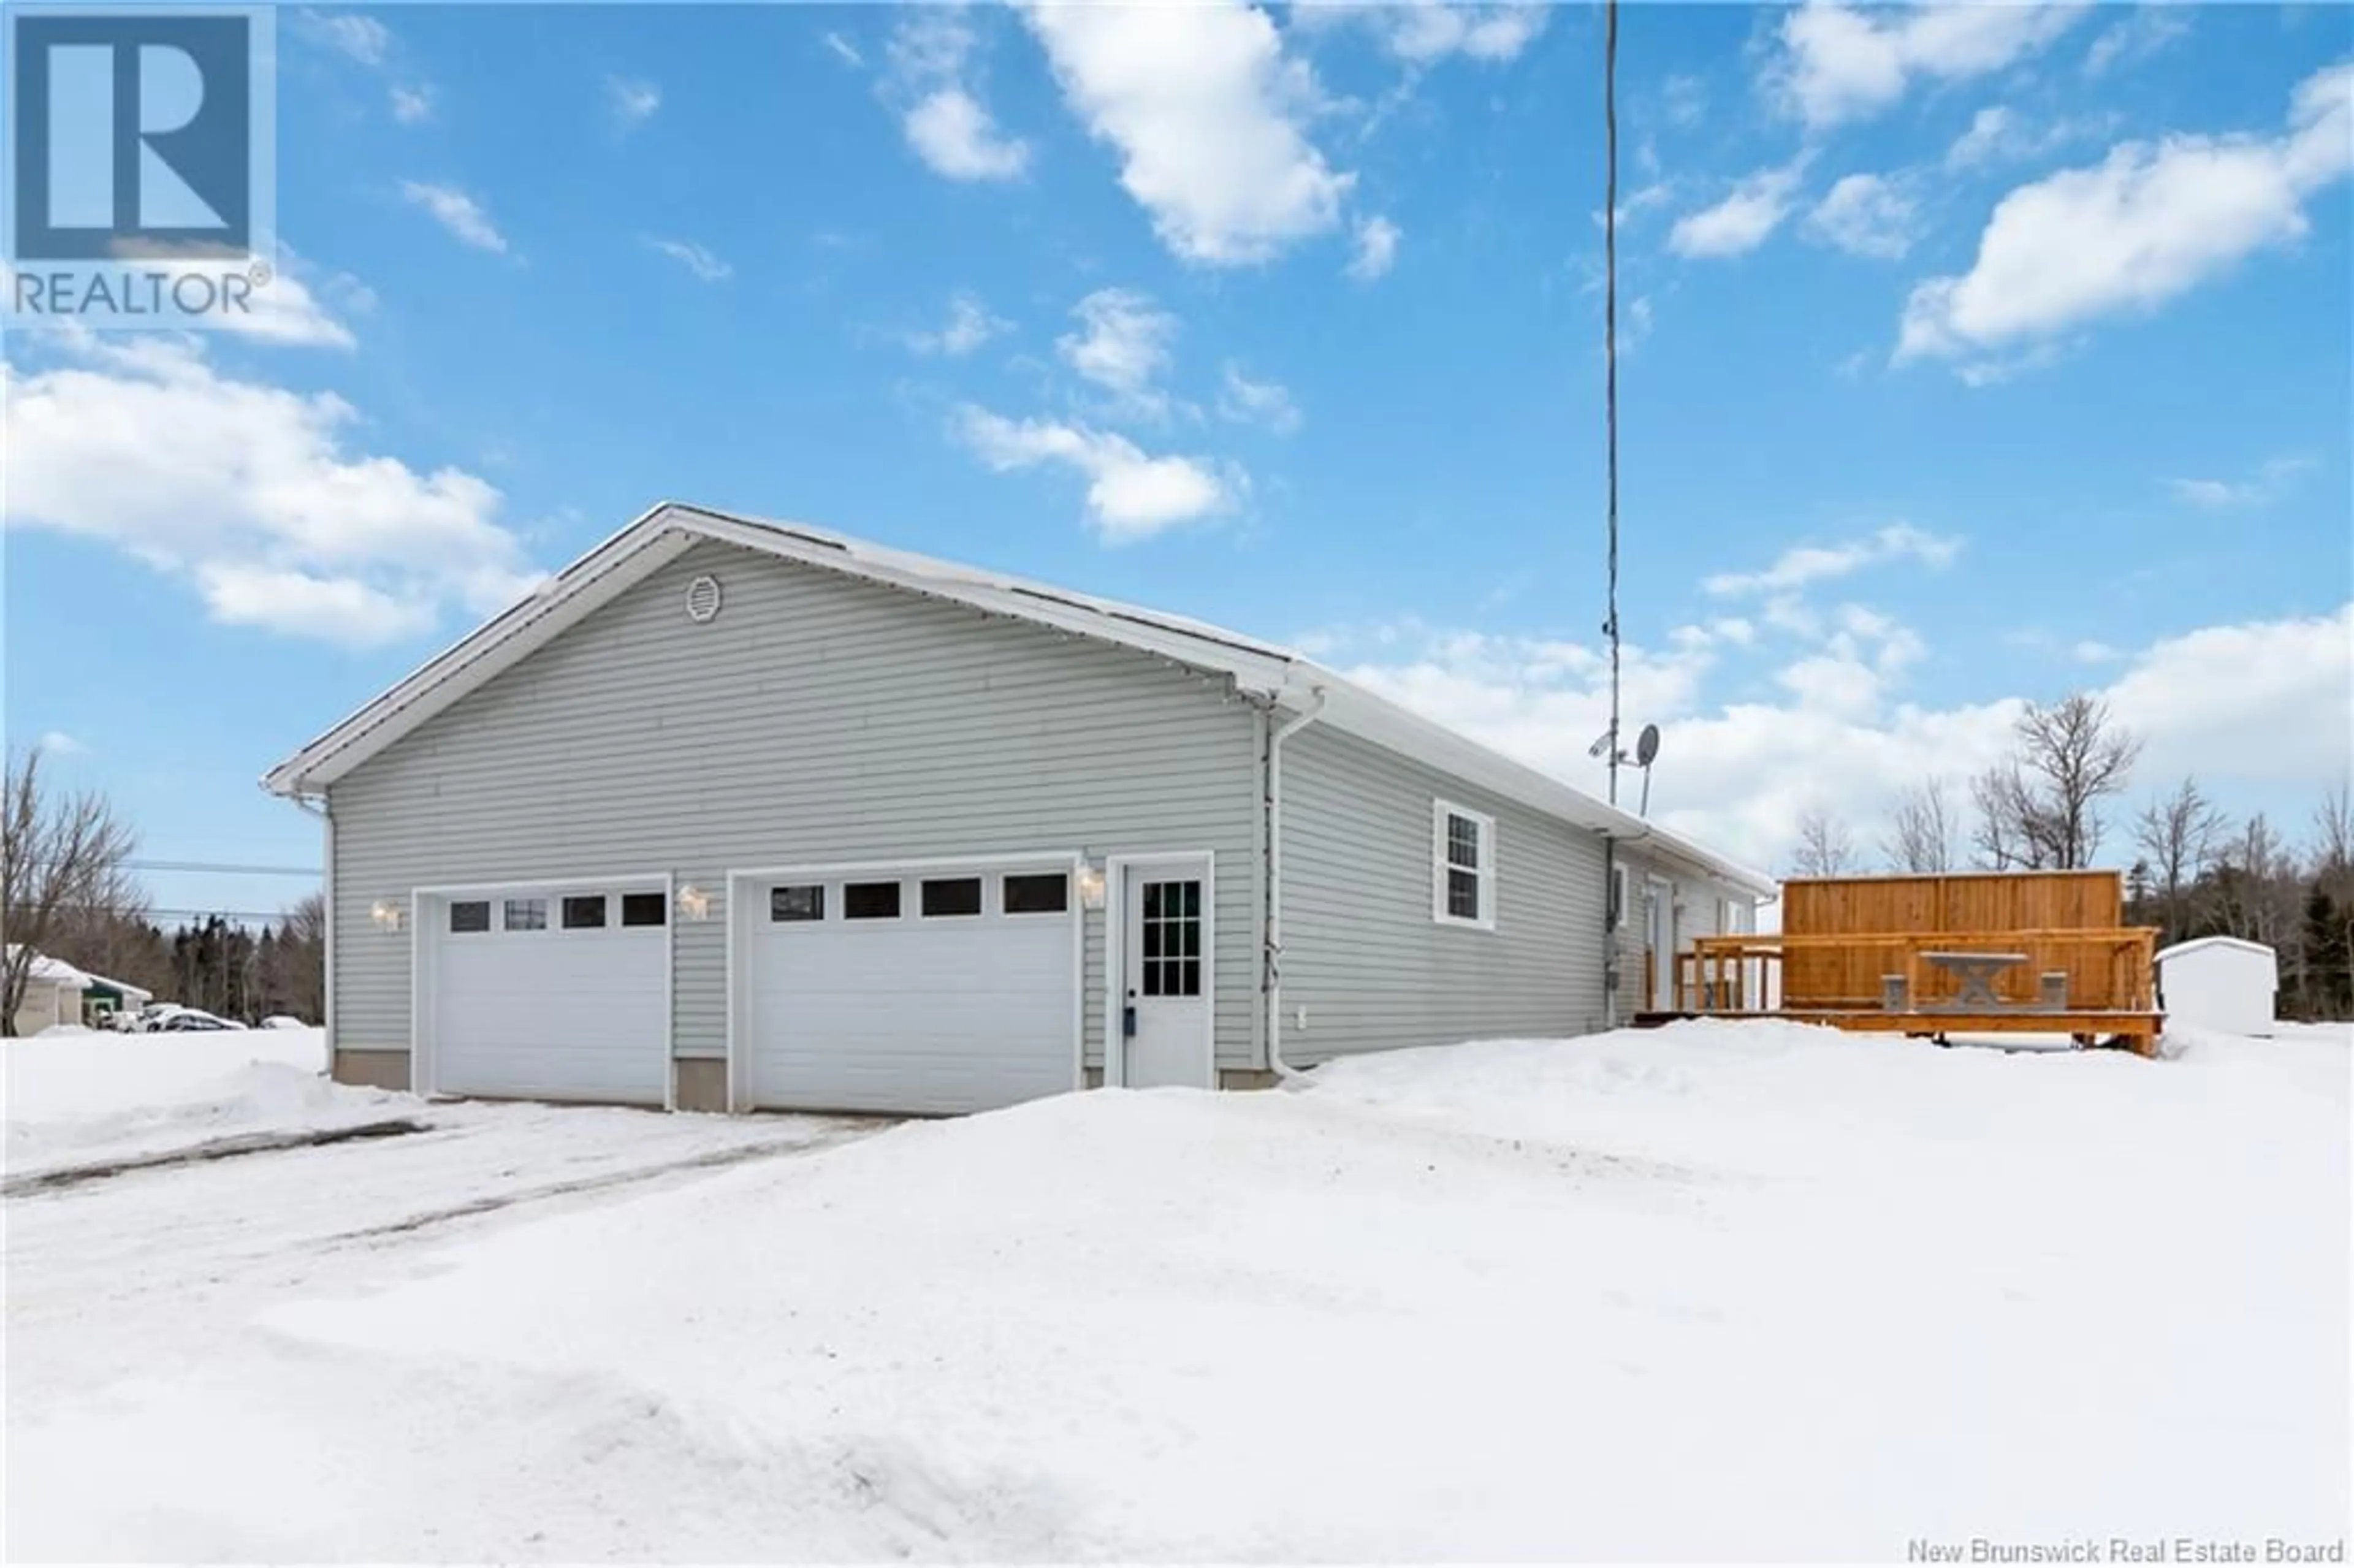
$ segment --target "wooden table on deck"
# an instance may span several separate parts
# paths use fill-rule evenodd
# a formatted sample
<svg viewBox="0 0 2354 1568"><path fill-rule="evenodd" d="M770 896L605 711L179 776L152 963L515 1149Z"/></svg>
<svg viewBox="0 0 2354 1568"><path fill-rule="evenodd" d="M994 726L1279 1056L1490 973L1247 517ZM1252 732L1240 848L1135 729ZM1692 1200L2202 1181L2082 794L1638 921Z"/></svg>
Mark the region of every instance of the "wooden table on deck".
<svg viewBox="0 0 2354 1568"><path fill-rule="evenodd" d="M1952 951L1923 951L1921 959L1956 975L1959 982L1958 993L1950 1003L1938 1004L1952 1011L1997 1011L2006 1006L1993 989L1993 980L2001 970L2029 961L2028 954Z"/></svg>

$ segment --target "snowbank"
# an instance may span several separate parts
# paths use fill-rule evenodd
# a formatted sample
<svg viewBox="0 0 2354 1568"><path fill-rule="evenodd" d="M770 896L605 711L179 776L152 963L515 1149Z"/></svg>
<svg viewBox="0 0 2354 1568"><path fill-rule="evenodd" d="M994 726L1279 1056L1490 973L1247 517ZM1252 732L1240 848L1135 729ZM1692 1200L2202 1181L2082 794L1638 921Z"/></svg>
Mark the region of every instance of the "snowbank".
<svg viewBox="0 0 2354 1568"><path fill-rule="evenodd" d="M1097 1092L880 1137L449 1245L396 1287L274 1308L243 1356L60 1410L11 1434L16 1555L593 1559L1903 1559L1908 1542L2095 1536L2338 1539L2348 1527L2347 1051L2274 1054L2200 1041L2179 1061L1939 1050L1786 1026L1699 1024L1570 1042L1500 1042L1343 1065L1302 1093Z"/></svg>
<svg viewBox="0 0 2354 1568"><path fill-rule="evenodd" d="M306 1029L141 1034L48 1033L0 1044L0 1107L5 1107L5 1165L11 1177L85 1162L147 1155L246 1133L352 1126L385 1116L392 1104L414 1105L408 1097L334 1085L327 1080L323 1031Z"/></svg>

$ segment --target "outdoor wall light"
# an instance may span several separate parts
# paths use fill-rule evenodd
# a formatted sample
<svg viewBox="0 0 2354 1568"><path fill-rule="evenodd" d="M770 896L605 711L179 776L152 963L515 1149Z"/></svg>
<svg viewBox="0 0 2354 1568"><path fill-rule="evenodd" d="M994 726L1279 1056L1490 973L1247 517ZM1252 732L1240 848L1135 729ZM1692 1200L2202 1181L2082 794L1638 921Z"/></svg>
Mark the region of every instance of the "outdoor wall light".
<svg viewBox="0 0 2354 1568"><path fill-rule="evenodd" d="M676 894L676 901L680 916L686 921L700 922L707 918L709 911L709 895L705 891L690 884L679 887Z"/></svg>
<svg viewBox="0 0 2354 1568"><path fill-rule="evenodd" d="M1083 861L1076 874L1079 898L1083 908L1089 910L1099 910L1105 906L1106 882L1104 871L1091 861Z"/></svg>
<svg viewBox="0 0 2354 1568"><path fill-rule="evenodd" d="M390 900L378 900L371 906L371 918L377 928L389 932L398 932L405 924L406 911L399 903Z"/></svg>

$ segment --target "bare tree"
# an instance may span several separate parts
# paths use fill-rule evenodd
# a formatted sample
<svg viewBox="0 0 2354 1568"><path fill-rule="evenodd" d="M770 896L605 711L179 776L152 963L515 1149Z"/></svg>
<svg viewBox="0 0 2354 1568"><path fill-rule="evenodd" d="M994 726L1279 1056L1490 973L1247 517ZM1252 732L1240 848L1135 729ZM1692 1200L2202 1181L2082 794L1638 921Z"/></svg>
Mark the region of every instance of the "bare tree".
<svg viewBox="0 0 2354 1568"><path fill-rule="evenodd" d="M2294 863L2285 844L2263 813L2255 813L2220 852L2214 883L2217 906L2214 916L2225 934L2280 948L2296 916L2297 894Z"/></svg>
<svg viewBox="0 0 2354 1568"><path fill-rule="evenodd" d="M2328 789L2314 813L2316 873L2319 877L2337 879L2354 870L2354 779L2348 779Z"/></svg>
<svg viewBox="0 0 2354 1568"><path fill-rule="evenodd" d="M2018 725L2022 766L2037 785L2035 822L2045 838L2052 865L2062 870L2089 867L2102 838L2101 803L2123 791L2140 750L2139 739L2115 724L2105 701L2080 692L2050 707L2031 705Z"/></svg>
<svg viewBox="0 0 2354 1568"><path fill-rule="evenodd" d="M2047 865L2041 842L2031 829L2035 808L2028 786L2016 760L1990 768L1971 780L1970 794L1977 815L1971 835L1980 865L1992 870L2035 869Z"/></svg>
<svg viewBox="0 0 2354 1568"><path fill-rule="evenodd" d="M1798 843L1793 854L1793 871L1795 875L1825 877L1839 875L1855 868L1856 857L1852 840L1844 823L1823 810L1808 810L1798 821Z"/></svg>
<svg viewBox="0 0 2354 1568"><path fill-rule="evenodd" d="M2184 895L2211 863L2215 844L2229 826L2222 815L2203 795L2193 778L2187 776L2171 794L2149 801L2134 823L2134 839L2146 858L2156 883L2154 890L2163 898L2164 926L2169 937L2180 936L2185 927Z"/></svg>
<svg viewBox="0 0 2354 1568"><path fill-rule="evenodd" d="M1944 873L1952 869L1955 862L1955 812L1946 779L1934 776L1899 796L1882 853L1893 869L1918 874Z"/></svg>
<svg viewBox="0 0 2354 1568"><path fill-rule="evenodd" d="M325 980L324 976L326 916L323 895L313 891L288 908L279 934L281 952L287 969L286 978L294 1009L306 1021L325 1022Z"/></svg>
<svg viewBox="0 0 2354 1568"><path fill-rule="evenodd" d="M2123 791L2141 747L2138 739L2115 723L2105 700L2078 692L2050 706L2031 705L2017 722L2015 757L1973 781L1973 799L1980 815L1975 836L1982 857L1995 868L2077 869L2090 865L2103 838L2102 801Z"/></svg>
<svg viewBox="0 0 2354 1568"><path fill-rule="evenodd" d="M22 1005L35 957L65 920L135 905L137 896L122 863L133 852L135 838L101 793L89 790L51 796L41 780L37 748L9 753L0 800L0 1034L14 1035L16 1013Z"/></svg>

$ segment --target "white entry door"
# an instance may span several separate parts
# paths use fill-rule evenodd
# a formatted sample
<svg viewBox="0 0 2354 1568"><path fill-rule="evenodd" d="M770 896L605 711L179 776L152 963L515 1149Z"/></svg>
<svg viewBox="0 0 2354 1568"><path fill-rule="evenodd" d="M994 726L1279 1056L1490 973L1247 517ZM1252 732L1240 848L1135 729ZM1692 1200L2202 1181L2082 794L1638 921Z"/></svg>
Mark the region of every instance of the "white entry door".
<svg viewBox="0 0 2354 1568"><path fill-rule="evenodd" d="M1211 1022L1213 933L1208 863L1202 859L1131 863L1125 870L1120 1027L1122 1083L1131 1088L1167 1086L1215 1087L1214 1050Z"/></svg>
<svg viewBox="0 0 2354 1568"><path fill-rule="evenodd" d="M1659 878L1646 879L1647 947L1649 979L1649 1006L1655 1010L1669 1010L1678 1005L1674 993L1674 963L1675 943L1672 885Z"/></svg>

